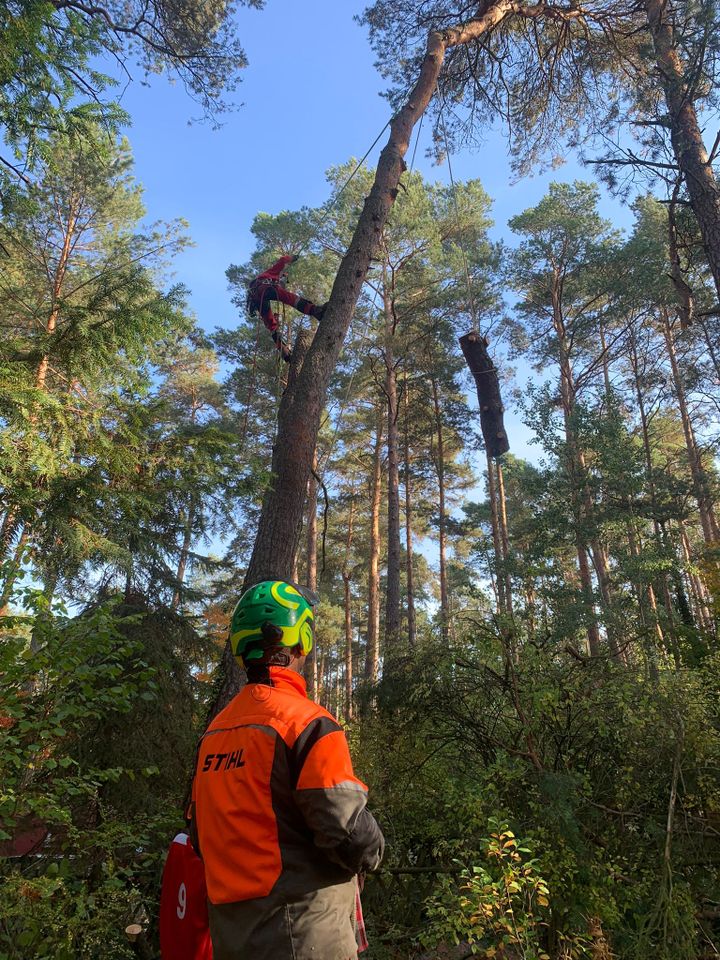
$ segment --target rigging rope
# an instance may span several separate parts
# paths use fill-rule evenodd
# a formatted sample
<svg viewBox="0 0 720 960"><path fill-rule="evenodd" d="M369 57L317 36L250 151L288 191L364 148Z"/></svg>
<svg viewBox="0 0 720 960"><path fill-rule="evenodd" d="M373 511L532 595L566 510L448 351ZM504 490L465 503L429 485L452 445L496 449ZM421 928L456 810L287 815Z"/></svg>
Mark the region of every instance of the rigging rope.
<svg viewBox="0 0 720 960"><path fill-rule="evenodd" d="M392 121L392 116L387 121L375 139L362 158L357 164L338 192L335 194L318 224L313 235L309 237L297 252L299 254L304 252L316 236L327 221L334 207L346 189L364 164L370 154Z"/></svg>

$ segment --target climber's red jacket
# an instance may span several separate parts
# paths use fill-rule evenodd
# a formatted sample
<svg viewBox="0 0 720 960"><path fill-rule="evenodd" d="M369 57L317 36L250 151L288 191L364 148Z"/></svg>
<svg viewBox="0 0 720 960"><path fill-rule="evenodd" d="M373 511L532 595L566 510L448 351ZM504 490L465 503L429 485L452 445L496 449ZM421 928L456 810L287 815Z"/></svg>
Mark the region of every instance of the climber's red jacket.
<svg viewBox="0 0 720 960"><path fill-rule="evenodd" d="M280 258L267 270L259 275L255 280L264 280L279 281L282 272L293 259L293 255L287 255Z"/></svg>
<svg viewBox="0 0 720 960"><path fill-rule="evenodd" d="M385 841L367 806L367 788L354 774L344 731L327 710L307 699L305 682L299 674L286 668L270 667L268 683L249 683L213 721L200 743L193 793L195 825L206 874L211 931L216 960L347 960L356 956L354 924L356 873L378 867Z"/></svg>

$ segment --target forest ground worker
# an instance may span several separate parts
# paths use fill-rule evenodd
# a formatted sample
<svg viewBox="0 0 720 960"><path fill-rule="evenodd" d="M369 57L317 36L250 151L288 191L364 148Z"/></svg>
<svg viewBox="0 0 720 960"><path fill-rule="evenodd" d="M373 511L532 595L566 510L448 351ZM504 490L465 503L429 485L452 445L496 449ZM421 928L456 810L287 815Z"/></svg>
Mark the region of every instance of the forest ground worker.
<svg viewBox="0 0 720 960"><path fill-rule="evenodd" d="M205 869L214 960L351 960L357 956L355 933L356 876L379 867L385 842L377 823L367 808L367 787L355 776L344 731L328 711L308 699L301 668L313 645L315 596L299 586L282 581L265 581L246 590L233 613L230 632L231 648L247 670L248 684L213 721L200 742L193 792L194 824Z"/></svg>

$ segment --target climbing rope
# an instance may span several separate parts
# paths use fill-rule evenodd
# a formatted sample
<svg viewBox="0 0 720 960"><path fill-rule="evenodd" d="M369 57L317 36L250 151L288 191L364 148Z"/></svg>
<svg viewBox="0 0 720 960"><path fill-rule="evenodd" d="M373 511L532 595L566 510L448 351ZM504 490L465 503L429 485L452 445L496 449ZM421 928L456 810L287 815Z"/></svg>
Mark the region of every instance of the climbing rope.
<svg viewBox="0 0 720 960"><path fill-rule="evenodd" d="M391 116L387 121L375 139L362 158L357 164L340 189L331 200L317 226L313 235L309 237L296 253L299 255L304 252L319 233L322 228L327 221L332 211L342 195L362 167L372 151L377 144L384 133L391 124L393 117Z"/></svg>

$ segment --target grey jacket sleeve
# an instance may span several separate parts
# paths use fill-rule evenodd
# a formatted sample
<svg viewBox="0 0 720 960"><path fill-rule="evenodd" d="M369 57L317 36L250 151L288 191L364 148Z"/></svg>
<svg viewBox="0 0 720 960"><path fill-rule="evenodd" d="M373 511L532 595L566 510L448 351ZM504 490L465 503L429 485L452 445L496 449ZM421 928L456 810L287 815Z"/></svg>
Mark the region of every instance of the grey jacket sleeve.
<svg viewBox="0 0 720 960"><path fill-rule="evenodd" d="M313 834L315 843L333 861L353 874L377 869L384 853L384 837L376 821L367 808L367 788L354 774L346 738L341 727L329 717L321 717L312 721L298 739L292 751L291 768L293 775L294 797L306 823Z"/></svg>

